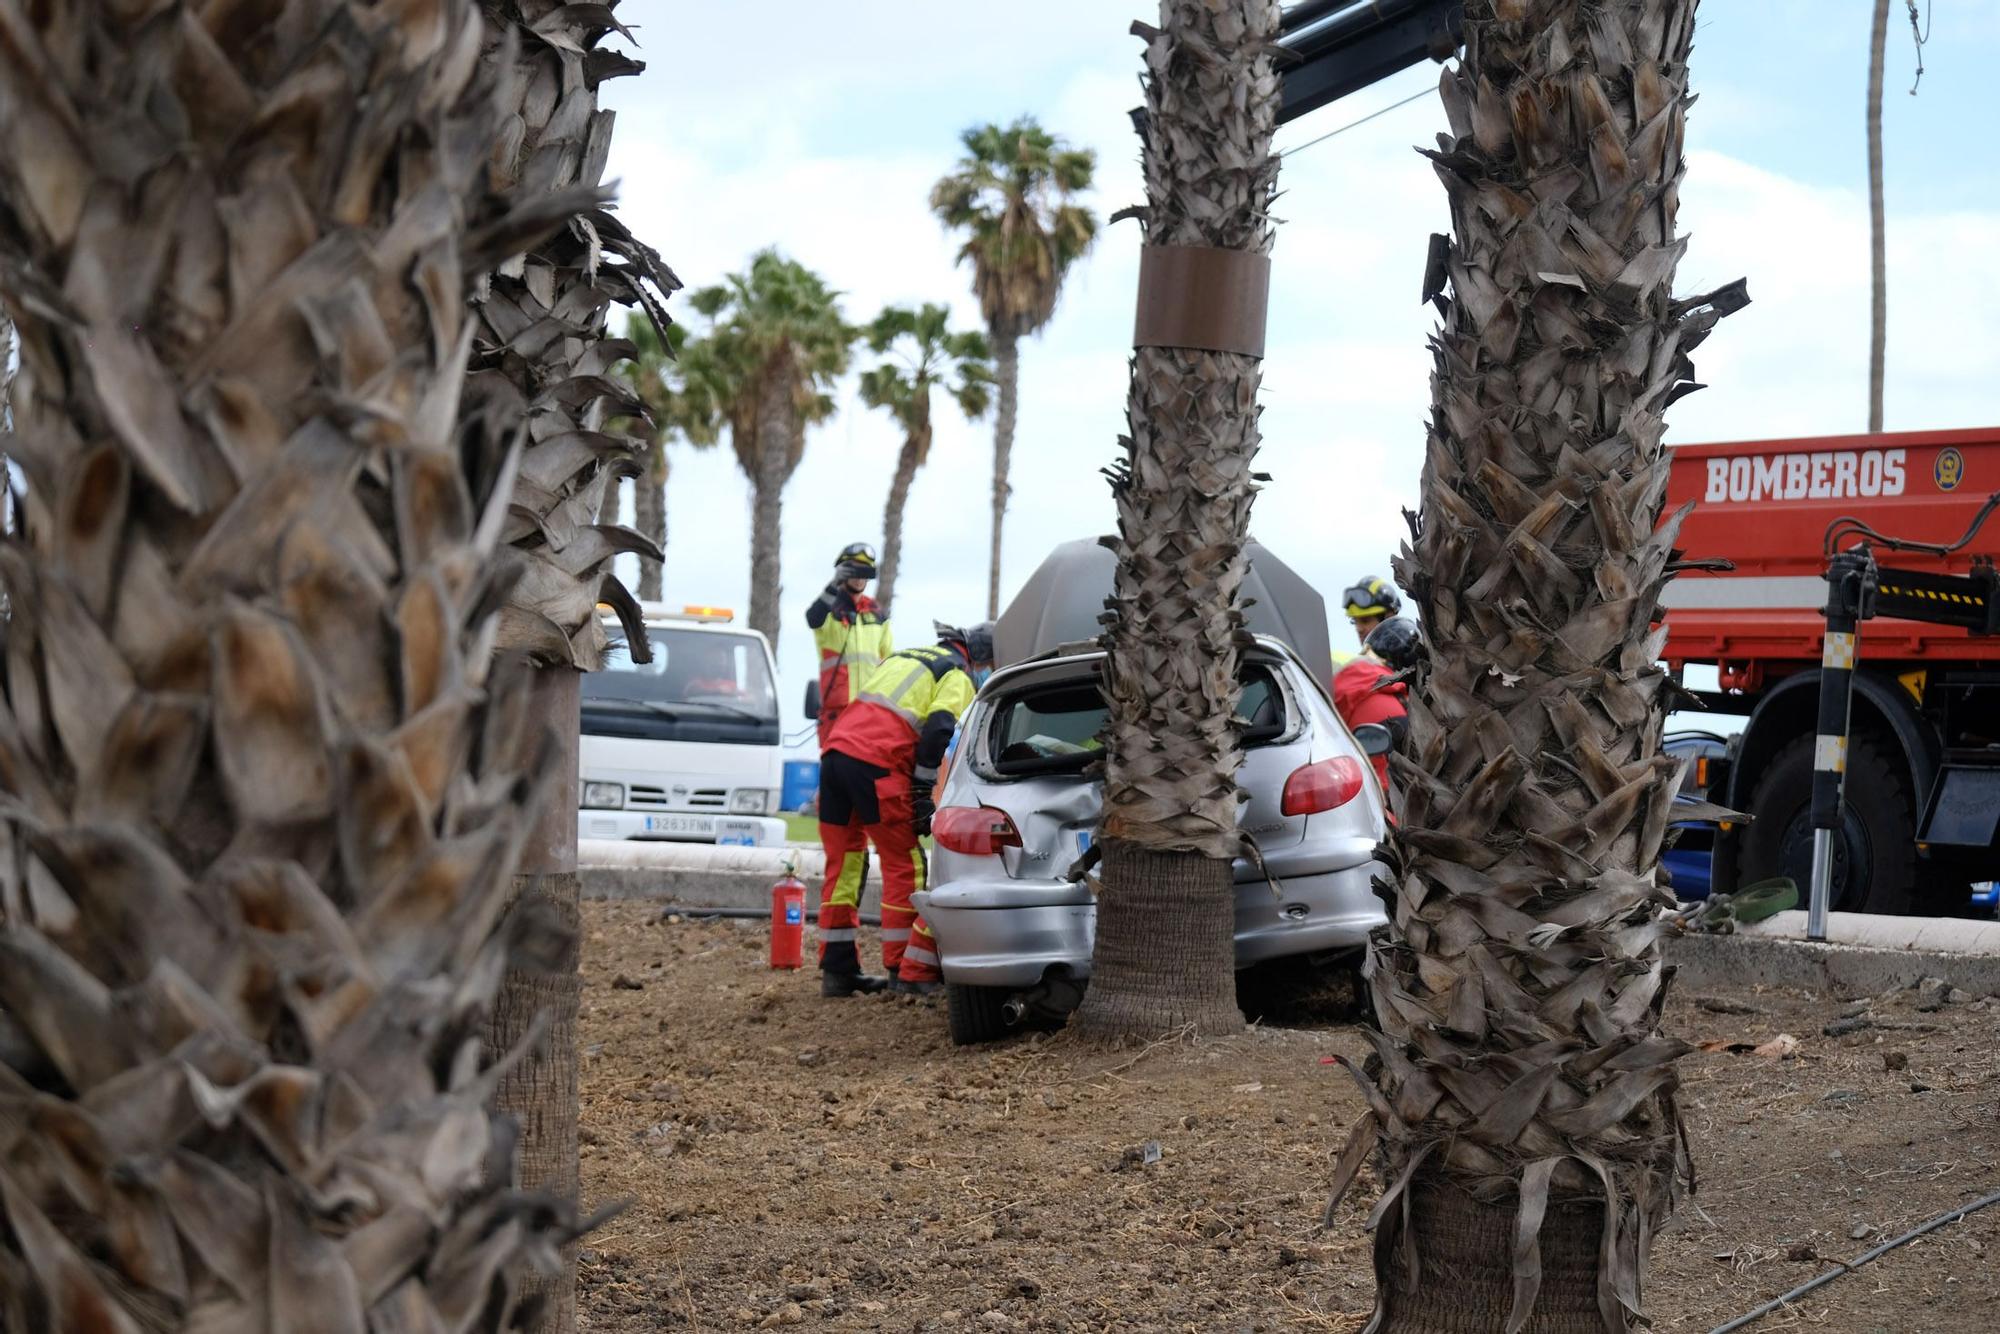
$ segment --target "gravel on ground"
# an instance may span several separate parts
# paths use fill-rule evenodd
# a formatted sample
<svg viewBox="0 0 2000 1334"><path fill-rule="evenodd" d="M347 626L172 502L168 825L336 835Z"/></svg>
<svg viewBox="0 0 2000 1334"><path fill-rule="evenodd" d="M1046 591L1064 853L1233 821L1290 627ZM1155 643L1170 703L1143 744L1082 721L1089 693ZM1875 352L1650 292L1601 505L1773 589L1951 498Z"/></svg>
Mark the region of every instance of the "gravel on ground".
<svg viewBox="0 0 2000 1334"><path fill-rule="evenodd" d="M1362 1103L1333 1056L1362 1060L1367 1046L1336 1005L1303 1004L1230 1040L1104 1052L1057 1032L972 1049L952 1046L939 1002L883 997L822 1001L814 971L769 971L761 922L691 922L631 902L587 904L581 1051L584 1204L630 1201L580 1252L581 1326L594 1334L802 1327L830 1331L1357 1331L1365 1323L1374 1291L1364 1222L1377 1183L1343 1205L1331 1231L1319 1231L1331 1161ZM1683 1061L1683 1103L1699 1171L1697 1190L1657 1242L1646 1295L1654 1330L1703 1332L1927 1219L2000 1188L2000 1001L1916 990L1860 1000L1761 988L1747 977L1739 987L1674 996L1669 1028L1710 1048ZM2000 1206L1904 1247L1752 1328L1926 1334L1993 1329L2000 1288Z"/></svg>

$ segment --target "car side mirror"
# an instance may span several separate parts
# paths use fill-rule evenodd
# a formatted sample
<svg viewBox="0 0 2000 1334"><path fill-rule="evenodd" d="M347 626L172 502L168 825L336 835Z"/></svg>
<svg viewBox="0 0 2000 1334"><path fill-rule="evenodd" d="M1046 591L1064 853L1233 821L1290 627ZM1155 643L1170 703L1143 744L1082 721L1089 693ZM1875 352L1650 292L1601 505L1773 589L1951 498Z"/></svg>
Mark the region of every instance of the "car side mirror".
<svg viewBox="0 0 2000 1334"><path fill-rule="evenodd" d="M804 698L804 715L808 720L818 721L821 711L821 699L819 683L816 679L807 683Z"/></svg>
<svg viewBox="0 0 2000 1334"><path fill-rule="evenodd" d="M1371 757L1383 756L1391 752L1394 746L1393 736L1387 727L1376 723L1366 723L1353 729L1353 735L1365 754Z"/></svg>

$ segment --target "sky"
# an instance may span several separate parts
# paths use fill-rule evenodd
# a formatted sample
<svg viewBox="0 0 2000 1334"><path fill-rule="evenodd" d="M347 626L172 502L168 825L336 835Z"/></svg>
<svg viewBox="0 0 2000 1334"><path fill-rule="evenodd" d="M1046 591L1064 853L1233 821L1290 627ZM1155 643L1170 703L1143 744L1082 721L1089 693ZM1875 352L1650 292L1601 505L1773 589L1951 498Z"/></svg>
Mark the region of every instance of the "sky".
<svg viewBox="0 0 2000 1334"><path fill-rule="evenodd" d="M963 327L979 327L967 271L925 203L931 184L956 163L962 129L1027 113L1099 159L1091 205L1101 217L1144 198L1129 110L1140 103L1140 47L1128 24L1157 14L1144 0L845 0L767 0L701 4L627 0L617 8L649 69L603 88L618 116L608 170L626 224L661 252L690 290L717 281L770 244L824 274L856 323L889 304L945 302ZM1680 227L1691 238L1676 287L1691 294L1746 276L1754 304L1726 320L1694 356L1704 389L1672 407L1668 440L1678 443L1858 431L1866 428L1869 253L1864 116L1870 0L1706 0L1699 10ZM1347 125L1437 84L1439 66L1425 63L1280 128L1281 151L1341 131L1286 158L1281 172L1259 465L1274 478L1256 502L1251 531L1331 598L1363 574L1385 574L1418 492L1434 312L1418 300L1429 234L1446 228L1443 190L1416 149L1445 127L1435 92L1349 130ZM1884 102L1889 293L1885 425L1892 430L2000 424L2000 183L1980 128L1991 120L1984 56L2000 41L2000 0L1939 4L1917 96L1908 96L1917 60L1901 4L1892 12ZM1021 349L1021 405L1002 573L1003 602L1057 542L1111 532L1116 523L1104 477L1122 429L1140 233L1125 221L1109 227L1070 278L1051 326ZM814 656L802 616L846 542L878 542L898 434L885 415L862 406L850 375L835 419L814 431L786 495L780 671L793 723ZM992 443L990 421L966 423L940 397L932 456L910 494L895 611L900 643L925 640L931 620L974 621L984 616ZM668 494L667 601L748 607L749 489L729 453L674 445ZM683 293L668 308L699 330Z"/></svg>

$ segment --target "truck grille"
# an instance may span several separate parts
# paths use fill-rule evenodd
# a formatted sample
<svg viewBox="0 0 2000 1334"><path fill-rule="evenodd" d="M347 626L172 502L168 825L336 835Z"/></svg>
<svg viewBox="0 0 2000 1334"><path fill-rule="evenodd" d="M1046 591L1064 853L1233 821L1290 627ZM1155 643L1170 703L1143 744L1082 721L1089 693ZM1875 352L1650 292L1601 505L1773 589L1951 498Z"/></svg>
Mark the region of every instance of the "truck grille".
<svg viewBox="0 0 2000 1334"><path fill-rule="evenodd" d="M634 809L726 810L729 790L720 788L673 789L657 786L634 785L629 789L628 806Z"/></svg>

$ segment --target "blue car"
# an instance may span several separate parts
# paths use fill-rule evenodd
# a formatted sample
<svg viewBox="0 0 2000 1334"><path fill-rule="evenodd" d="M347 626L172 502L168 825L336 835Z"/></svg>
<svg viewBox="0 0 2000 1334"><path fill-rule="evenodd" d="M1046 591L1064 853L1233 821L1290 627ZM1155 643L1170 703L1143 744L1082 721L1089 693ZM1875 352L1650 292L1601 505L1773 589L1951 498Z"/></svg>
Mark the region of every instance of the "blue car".
<svg viewBox="0 0 2000 1334"><path fill-rule="evenodd" d="M1713 890L1712 857L1717 829L1712 821L1692 821L1673 824L1677 837L1663 859L1677 897L1684 901L1705 900ZM1726 737L1703 731L1685 731L1666 734L1662 748L1670 755L1694 757L1695 762L1689 766L1675 801L1690 805L1705 800L1711 789L1720 783L1722 765L1727 763L1729 744Z"/></svg>

